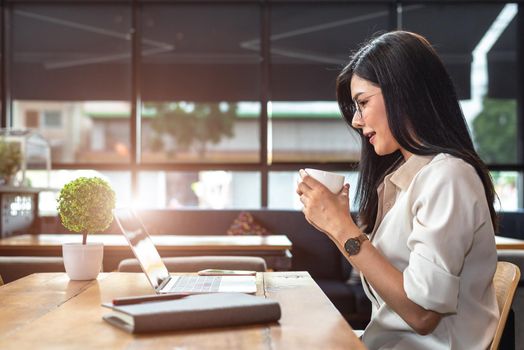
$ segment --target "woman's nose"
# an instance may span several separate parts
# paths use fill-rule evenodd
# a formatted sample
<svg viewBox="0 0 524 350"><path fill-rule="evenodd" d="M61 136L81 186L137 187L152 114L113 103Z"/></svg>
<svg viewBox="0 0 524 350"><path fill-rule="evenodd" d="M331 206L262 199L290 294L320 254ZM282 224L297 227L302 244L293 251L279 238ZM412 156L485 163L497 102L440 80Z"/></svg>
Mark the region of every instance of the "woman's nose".
<svg viewBox="0 0 524 350"><path fill-rule="evenodd" d="M352 121L352 125L353 127L358 129L359 128L363 128L364 125L363 118L360 117L357 111L353 116Z"/></svg>

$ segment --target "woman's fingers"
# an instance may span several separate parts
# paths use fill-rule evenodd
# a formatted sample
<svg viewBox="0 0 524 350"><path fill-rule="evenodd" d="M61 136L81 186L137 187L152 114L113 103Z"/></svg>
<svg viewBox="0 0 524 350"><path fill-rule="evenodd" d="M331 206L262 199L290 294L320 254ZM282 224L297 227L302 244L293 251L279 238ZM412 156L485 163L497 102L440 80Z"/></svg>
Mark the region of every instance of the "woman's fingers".
<svg viewBox="0 0 524 350"><path fill-rule="evenodd" d="M309 175L302 169L300 169L299 172L302 182L307 184L308 186L312 188L322 184L317 180L313 178L313 177Z"/></svg>
<svg viewBox="0 0 524 350"><path fill-rule="evenodd" d="M297 186L296 193L300 196L304 194L306 192L311 190L311 189L308 185L303 182L300 182Z"/></svg>
<svg viewBox="0 0 524 350"><path fill-rule="evenodd" d="M300 169L299 172L299 176L300 174L301 179L308 175L306 171L304 169Z"/></svg>
<svg viewBox="0 0 524 350"><path fill-rule="evenodd" d="M350 186L349 184L344 184L344 185L341 191L341 194L345 196L349 196L349 192Z"/></svg>
<svg viewBox="0 0 524 350"><path fill-rule="evenodd" d="M305 195L301 195L299 198L301 202L304 206L304 208L307 204L307 197Z"/></svg>

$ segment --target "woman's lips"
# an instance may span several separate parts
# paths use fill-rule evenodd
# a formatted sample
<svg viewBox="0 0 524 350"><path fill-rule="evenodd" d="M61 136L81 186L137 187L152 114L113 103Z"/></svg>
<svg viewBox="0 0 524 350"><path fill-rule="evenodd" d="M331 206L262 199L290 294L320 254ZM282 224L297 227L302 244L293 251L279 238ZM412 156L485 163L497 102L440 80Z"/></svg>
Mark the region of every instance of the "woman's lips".
<svg viewBox="0 0 524 350"><path fill-rule="evenodd" d="M375 140L376 133L373 133L369 135L369 142L372 144L374 144L374 140Z"/></svg>

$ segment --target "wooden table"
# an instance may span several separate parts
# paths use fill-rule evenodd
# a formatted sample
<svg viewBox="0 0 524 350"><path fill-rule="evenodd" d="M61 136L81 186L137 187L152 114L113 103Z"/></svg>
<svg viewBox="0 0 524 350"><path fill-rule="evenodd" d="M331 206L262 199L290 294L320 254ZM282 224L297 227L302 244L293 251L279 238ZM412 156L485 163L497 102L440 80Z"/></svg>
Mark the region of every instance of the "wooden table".
<svg viewBox="0 0 524 350"><path fill-rule="evenodd" d="M282 316L279 323L188 331L155 333L143 335L131 335L106 323L101 317L110 311L99 304L117 297L152 293L151 287L142 273L113 273L101 274L95 281L70 281L64 273L34 274L0 287L0 349L152 349L301 349L361 349L365 348L344 319L312 279L307 272L286 272L258 273L258 295L276 300L281 304Z"/></svg>
<svg viewBox="0 0 524 350"><path fill-rule="evenodd" d="M521 240L512 238L497 236L495 236L497 249L505 250L509 250L513 249L520 250L524 249L524 240Z"/></svg>
<svg viewBox="0 0 524 350"><path fill-rule="evenodd" d="M254 236L237 236L215 235L206 236L198 235L187 236L179 235L151 235L152 239L162 257L175 256L230 255L247 256L259 256L265 259L269 269L277 271L284 271L291 269L291 252L292 244L286 235ZM62 256L62 244L72 242L82 242L81 235L77 234L44 234L32 235L27 234L0 239L0 255L7 256ZM113 271L117 269L119 263L122 259L134 257L132 252L123 235L95 234L88 236L88 242L102 242L104 246L104 271Z"/></svg>

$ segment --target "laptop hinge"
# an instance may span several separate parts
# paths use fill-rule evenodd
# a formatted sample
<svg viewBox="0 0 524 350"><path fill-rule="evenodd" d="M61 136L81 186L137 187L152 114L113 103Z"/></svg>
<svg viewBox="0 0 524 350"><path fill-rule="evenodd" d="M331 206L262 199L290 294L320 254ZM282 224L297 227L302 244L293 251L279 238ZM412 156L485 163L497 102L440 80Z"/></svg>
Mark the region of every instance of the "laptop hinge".
<svg viewBox="0 0 524 350"><path fill-rule="evenodd" d="M172 277L170 276L169 276L165 278L156 289L157 293L158 292L162 291L165 286L171 281Z"/></svg>

